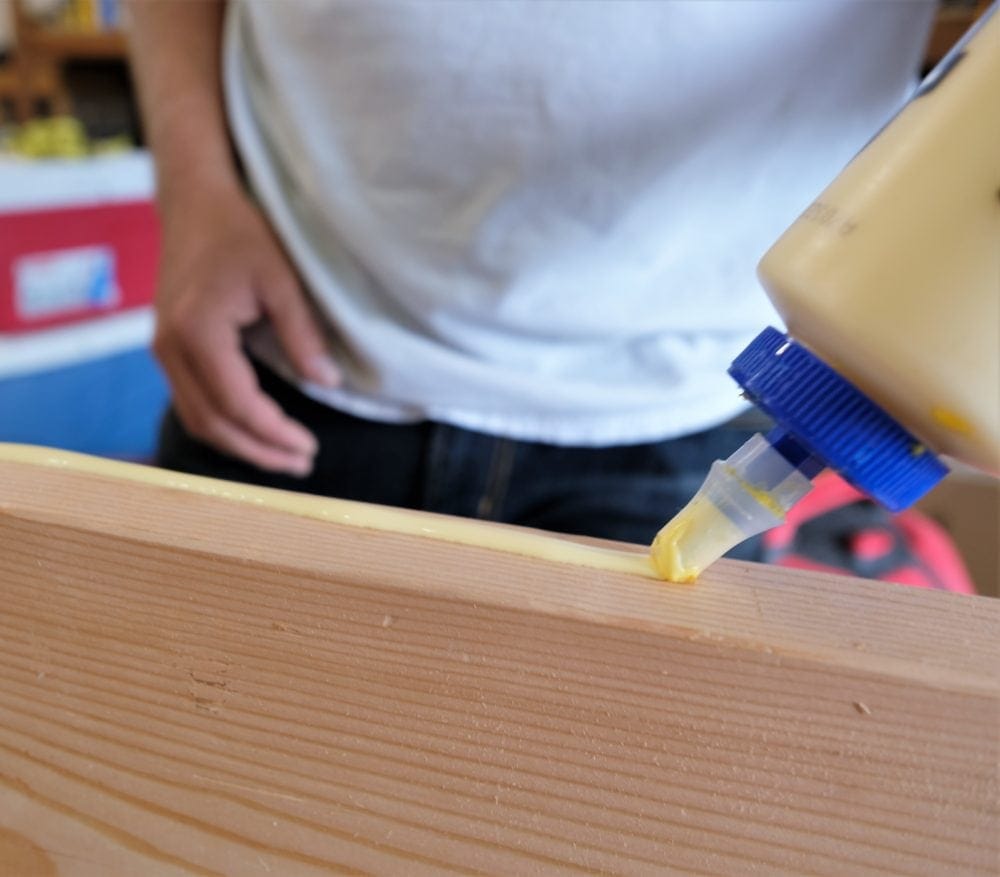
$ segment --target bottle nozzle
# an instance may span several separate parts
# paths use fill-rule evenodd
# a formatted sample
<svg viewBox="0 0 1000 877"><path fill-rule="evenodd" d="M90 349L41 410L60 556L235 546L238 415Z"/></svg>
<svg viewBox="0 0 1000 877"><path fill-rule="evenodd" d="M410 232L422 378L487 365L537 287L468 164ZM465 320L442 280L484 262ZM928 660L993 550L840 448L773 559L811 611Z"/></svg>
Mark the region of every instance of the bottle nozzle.
<svg viewBox="0 0 1000 877"><path fill-rule="evenodd" d="M812 488L811 477L823 468L822 464L783 430L775 430L766 438L758 433L726 460L714 463L705 482L687 506L660 530L650 548L654 566L663 578L676 582L693 582L703 570L745 539L781 524L788 510Z"/></svg>

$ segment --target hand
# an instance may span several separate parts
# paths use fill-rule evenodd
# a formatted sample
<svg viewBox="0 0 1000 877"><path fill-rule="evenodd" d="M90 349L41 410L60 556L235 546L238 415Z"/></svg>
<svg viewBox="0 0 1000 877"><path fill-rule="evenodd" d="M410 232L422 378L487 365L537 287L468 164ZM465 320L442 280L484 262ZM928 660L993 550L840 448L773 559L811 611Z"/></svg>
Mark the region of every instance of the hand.
<svg viewBox="0 0 1000 877"><path fill-rule="evenodd" d="M318 441L302 424L288 417L274 400L261 390L254 371L242 348L241 330L267 318L272 324L289 360L303 377L326 386L336 386L341 376L326 351L324 340L289 261L261 213L241 191L204 193L163 208L163 250L156 306L157 320L154 350L171 383L176 411L188 431L200 440L266 470L305 476L311 471Z"/></svg>

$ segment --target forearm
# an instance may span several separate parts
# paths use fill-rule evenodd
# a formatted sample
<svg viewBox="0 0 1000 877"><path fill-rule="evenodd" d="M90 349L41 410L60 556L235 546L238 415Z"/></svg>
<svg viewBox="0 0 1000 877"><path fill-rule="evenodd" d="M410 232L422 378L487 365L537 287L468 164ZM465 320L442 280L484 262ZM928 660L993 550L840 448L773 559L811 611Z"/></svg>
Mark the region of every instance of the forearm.
<svg viewBox="0 0 1000 877"><path fill-rule="evenodd" d="M155 156L160 205L167 213L176 202L190 203L200 197L218 197L239 191L240 185L225 117L221 77L221 42L225 0L130 0L129 43L132 67L138 91L148 141Z"/></svg>

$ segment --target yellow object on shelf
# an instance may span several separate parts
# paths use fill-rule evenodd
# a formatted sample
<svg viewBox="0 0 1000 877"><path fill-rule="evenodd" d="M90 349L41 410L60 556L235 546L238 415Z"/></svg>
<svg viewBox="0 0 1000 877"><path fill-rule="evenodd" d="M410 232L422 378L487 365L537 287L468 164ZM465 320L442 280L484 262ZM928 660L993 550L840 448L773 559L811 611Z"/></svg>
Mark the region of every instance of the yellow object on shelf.
<svg viewBox="0 0 1000 877"><path fill-rule="evenodd" d="M18 128L11 139L10 147L13 152L24 157L33 158L74 158L86 156L90 150L86 133L80 120L69 116L58 116L52 118L31 120Z"/></svg>
<svg viewBox="0 0 1000 877"><path fill-rule="evenodd" d="M14 129L5 146L6 150L22 157L33 159L48 159L55 158L66 159L81 158L94 154L103 155L128 151L134 147L128 137L123 136L91 140L79 120L70 116L58 116L50 118L31 120Z"/></svg>

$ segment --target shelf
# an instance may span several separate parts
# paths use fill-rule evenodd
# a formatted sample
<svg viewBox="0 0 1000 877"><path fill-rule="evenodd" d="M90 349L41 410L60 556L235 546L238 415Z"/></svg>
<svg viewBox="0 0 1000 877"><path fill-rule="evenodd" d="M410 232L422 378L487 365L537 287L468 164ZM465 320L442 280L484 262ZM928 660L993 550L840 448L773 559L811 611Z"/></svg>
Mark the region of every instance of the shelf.
<svg viewBox="0 0 1000 877"><path fill-rule="evenodd" d="M120 31L80 32L66 30L35 28L26 41L26 50L36 53L41 53L60 60L71 59L115 59L124 58L127 50L125 37Z"/></svg>

